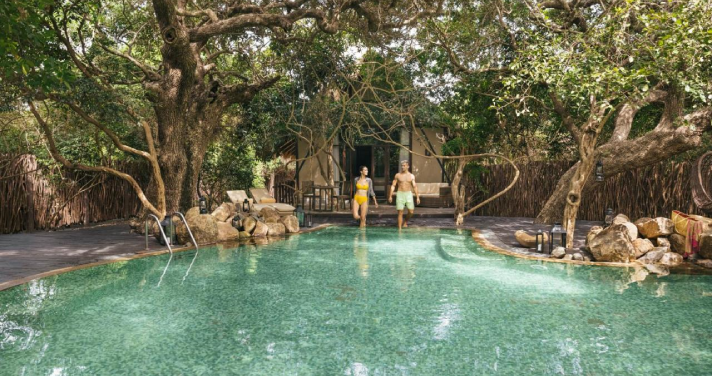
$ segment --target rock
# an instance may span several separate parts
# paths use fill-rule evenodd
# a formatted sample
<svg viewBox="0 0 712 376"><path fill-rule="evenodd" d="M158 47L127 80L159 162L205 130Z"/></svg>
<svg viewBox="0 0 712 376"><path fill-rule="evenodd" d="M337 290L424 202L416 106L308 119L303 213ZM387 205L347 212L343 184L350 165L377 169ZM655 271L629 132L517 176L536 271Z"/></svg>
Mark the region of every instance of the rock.
<svg viewBox="0 0 712 376"><path fill-rule="evenodd" d="M630 221L629 217L623 214L617 214L612 221L612 224L622 224Z"/></svg>
<svg viewBox="0 0 712 376"><path fill-rule="evenodd" d="M637 239L638 237L639 232L636 225L630 222L625 222L620 224L624 225L627 228L631 241Z"/></svg>
<svg viewBox="0 0 712 376"><path fill-rule="evenodd" d="M285 227L287 233L298 233L300 229L299 226L299 222L296 216L292 215L290 215L281 218L281 222Z"/></svg>
<svg viewBox="0 0 712 376"><path fill-rule="evenodd" d="M186 219L197 242L200 244L212 243L218 240L218 232L217 223L214 217L208 214L198 214ZM186 228L182 222L175 222L176 233L179 244L185 244L191 242L190 237Z"/></svg>
<svg viewBox="0 0 712 376"><path fill-rule="evenodd" d="M246 217L242 222L243 227L243 231L247 232L251 234L255 228L258 221L253 217Z"/></svg>
<svg viewBox="0 0 712 376"><path fill-rule="evenodd" d="M603 231L603 227L599 226L593 226L588 233L586 237L586 243L587 245L591 243L592 239L602 231Z"/></svg>
<svg viewBox="0 0 712 376"><path fill-rule="evenodd" d="M665 247L655 247L637 260L644 264L653 264L658 262L662 258L665 253L669 252L669 249Z"/></svg>
<svg viewBox="0 0 712 376"><path fill-rule="evenodd" d="M698 259L696 262L696 264L703 267L712 269L712 260L708 259Z"/></svg>
<svg viewBox="0 0 712 376"><path fill-rule="evenodd" d="M555 248L554 249L551 253L551 257L556 258L561 258L565 256L566 254L565 248L560 246Z"/></svg>
<svg viewBox="0 0 712 376"><path fill-rule="evenodd" d="M659 247L666 247L670 248L671 247L671 243L668 238L664 237L659 237L655 239L656 245Z"/></svg>
<svg viewBox="0 0 712 376"><path fill-rule="evenodd" d="M273 216L271 217L267 217L264 222L270 224L280 223L279 217L275 217Z"/></svg>
<svg viewBox="0 0 712 376"><path fill-rule="evenodd" d="M659 276L665 276L670 275L669 270L666 266L655 264L645 264L644 267L649 271L652 273L656 274Z"/></svg>
<svg viewBox="0 0 712 376"><path fill-rule="evenodd" d="M231 203L225 202L212 212L211 215L213 215L218 222L225 222L229 218L235 213L235 206Z"/></svg>
<svg viewBox="0 0 712 376"><path fill-rule="evenodd" d="M281 223L267 223L268 231L267 235L270 236L279 236L284 235L286 231L285 226Z"/></svg>
<svg viewBox="0 0 712 376"><path fill-rule="evenodd" d="M257 221L255 225L254 230L251 234L255 237L260 237L267 236L269 230L268 225L260 221Z"/></svg>
<svg viewBox="0 0 712 376"><path fill-rule="evenodd" d="M674 230L674 224L670 219L662 217L653 218L644 218L638 219L635 223L642 237L649 238L656 238L662 236L667 236L672 234Z"/></svg>
<svg viewBox="0 0 712 376"><path fill-rule="evenodd" d="M563 260L569 260L569 261L573 259L573 255L571 254L566 254L563 258Z"/></svg>
<svg viewBox="0 0 712 376"><path fill-rule="evenodd" d="M227 222L218 222L217 224L218 234L217 238L219 241L223 241L237 239L239 236L239 231L233 227L232 227L231 223Z"/></svg>
<svg viewBox="0 0 712 376"><path fill-rule="evenodd" d="M278 220L280 216L276 209L268 206L260 210L259 215L261 217L265 220L269 218L276 217Z"/></svg>
<svg viewBox="0 0 712 376"><path fill-rule="evenodd" d="M648 239L637 238L632 243L635 249L635 258L637 259L654 249L655 245L654 247L653 243Z"/></svg>
<svg viewBox="0 0 712 376"><path fill-rule="evenodd" d="M200 208L197 206L191 208L185 213L184 217L185 215L186 220L191 217L198 215L200 215Z"/></svg>
<svg viewBox="0 0 712 376"><path fill-rule="evenodd" d="M698 254L701 258L712 259L712 231L703 233L700 237L699 250Z"/></svg>
<svg viewBox="0 0 712 376"><path fill-rule="evenodd" d="M527 248L536 248L536 235L530 235L526 232L522 230L515 231L515 237L519 244ZM548 233L543 233L544 244L548 243Z"/></svg>
<svg viewBox="0 0 712 376"><path fill-rule="evenodd" d="M582 254L577 252L573 254L573 260L578 261L583 261L584 259L583 255Z"/></svg>
<svg viewBox="0 0 712 376"><path fill-rule="evenodd" d="M583 259L583 261L589 262L592 261L590 257L586 256L584 256Z"/></svg>
<svg viewBox="0 0 712 376"><path fill-rule="evenodd" d="M595 261L616 262L628 262L635 254L635 249L629 236L628 228L624 225L620 224L610 226L602 231L596 236L592 240L589 246L592 255Z"/></svg>
<svg viewBox="0 0 712 376"><path fill-rule="evenodd" d="M684 236L674 233L676 234L671 234L669 238L670 246L670 247L672 251L682 255L685 253L685 243L686 239Z"/></svg>
<svg viewBox="0 0 712 376"><path fill-rule="evenodd" d="M249 232L245 231L240 231L239 234L239 238L241 239L250 238L252 236Z"/></svg>
<svg viewBox="0 0 712 376"><path fill-rule="evenodd" d="M667 266L672 267L682 264L683 260L682 256L676 253L672 252L666 252L658 262L659 264Z"/></svg>

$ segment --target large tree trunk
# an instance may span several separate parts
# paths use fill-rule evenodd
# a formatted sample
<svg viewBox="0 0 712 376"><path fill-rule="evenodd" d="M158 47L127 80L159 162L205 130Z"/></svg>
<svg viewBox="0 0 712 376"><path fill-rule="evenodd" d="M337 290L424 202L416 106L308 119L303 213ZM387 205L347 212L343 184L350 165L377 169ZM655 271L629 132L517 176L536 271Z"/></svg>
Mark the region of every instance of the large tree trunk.
<svg viewBox="0 0 712 376"><path fill-rule="evenodd" d="M463 175L464 168L469 161L466 159L462 158L458 160L458 167L453 177L451 184L451 190L453 198L454 208L454 217L456 221L460 214L464 213L465 209L465 187L460 185Z"/></svg>
<svg viewBox="0 0 712 376"><path fill-rule="evenodd" d="M568 191L566 195L566 201L563 218L563 225L567 235L566 248L573 248L576 221L577 215L581 202L583 188L595 165L595 149L598 133L597 131L583 132L579 145L580 160L575 167L573 174L568 184ZM589 124L588 128L593 129L594 127L598 128L599 125Z"/></svg>
<svg viewBox="0 0 712 376"><path fill-rule="evenodd" d="M602 146L597 149L593 160L601 159L604 166L604 176L607 178L626 171L655 164L687 151L695 149L701 145L701 136L700 131L687 127L680 127L664 131L652 131L634 140L614 141ZM570 168L559 180L556 188L536 218L535 223L543 223L552 224L559 220L560 216L566 205L566 199L569 188L569 184L579 166L580 162ZM594 181L587 181L583 187L582 194L584 196L598 187L598 183Z"/></svg>

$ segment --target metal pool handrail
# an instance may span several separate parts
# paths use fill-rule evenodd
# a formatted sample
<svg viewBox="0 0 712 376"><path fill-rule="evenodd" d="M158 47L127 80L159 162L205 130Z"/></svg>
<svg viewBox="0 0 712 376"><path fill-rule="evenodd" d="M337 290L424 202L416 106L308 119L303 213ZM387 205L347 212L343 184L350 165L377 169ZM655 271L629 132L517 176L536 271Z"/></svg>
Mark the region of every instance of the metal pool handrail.
<svg viewBox="0 0 712 376"><path fill-rule="evenodd" d="M199 250L197 242L194 237L185 217L184 216L181 212L175 212L170 216L177 215L181 218L181 219L185 225L187 230L194 245L196 249L196 251Z"/></svg>
<svg viewBox="0 0 712 376"><path fill-rule="evenodd" d="M151 214L147 215L155 220L163 238L163 239L169 250L171 255L173 254L172 247L171 249L170 243L165 234L162 226L159 219L155 215ZM149 222L148 218L145 223L145 232L146 250L148 250L148 220Z"/></svg>

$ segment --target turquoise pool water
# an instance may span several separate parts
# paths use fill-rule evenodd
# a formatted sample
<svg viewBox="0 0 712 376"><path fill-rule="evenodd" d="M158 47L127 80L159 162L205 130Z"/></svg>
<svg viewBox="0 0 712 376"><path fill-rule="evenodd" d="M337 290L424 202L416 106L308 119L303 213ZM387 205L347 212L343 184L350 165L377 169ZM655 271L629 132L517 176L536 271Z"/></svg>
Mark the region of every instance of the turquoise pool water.
<svg viewBox="0 0 712 376"><path fill-rule="evenodd" d="M517 259L481 250L466 231L409 229L399 234L394 228L330 228L262 246L218 247L175 254L111 264L59 275L0 292L0 375L229 375L528 375L532 374L571 375L703 375L712 373L712 278L708 276L673 275L662 278L650 277L641 282L631 282L633 270L544 263Z"/></svg>

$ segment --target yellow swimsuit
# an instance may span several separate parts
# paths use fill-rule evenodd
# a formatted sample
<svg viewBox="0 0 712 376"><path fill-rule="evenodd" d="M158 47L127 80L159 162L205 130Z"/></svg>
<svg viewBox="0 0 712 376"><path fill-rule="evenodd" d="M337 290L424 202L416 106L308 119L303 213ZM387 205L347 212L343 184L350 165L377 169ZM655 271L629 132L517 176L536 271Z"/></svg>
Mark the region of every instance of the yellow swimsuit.
<svg viewBox="0 0 712 376"><path fill-rule="evenodd" d="M360 195L356 194L353 199L360 205L368 201L368 196ZM357 183L356 184L356 189L359 190L366 190L366 192L369 188L369 184L361 185Z"/></svg>

